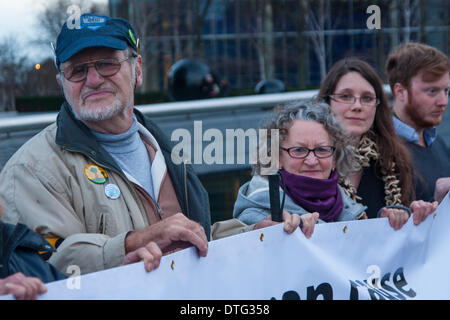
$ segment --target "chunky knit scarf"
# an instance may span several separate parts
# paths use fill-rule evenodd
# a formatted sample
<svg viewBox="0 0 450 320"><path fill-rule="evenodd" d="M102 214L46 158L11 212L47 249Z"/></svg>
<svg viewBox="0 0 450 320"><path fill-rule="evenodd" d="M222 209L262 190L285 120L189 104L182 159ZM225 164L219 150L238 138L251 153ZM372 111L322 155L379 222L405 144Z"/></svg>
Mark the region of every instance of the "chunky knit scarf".
<svg viewBox="0 0 450 320"><path fill-rule="evenodd" d="M401 189L399 186L399 180L395 173L395 161L392 161L392 164L388 172L382 167L381 171L382 175L382 180L384 181L385 201L386 205L401 205ZM380 160L381 164L383 164L375 142L370 138L369 134L364 134L359 142L358 151L356 155L358 161L362 167L370 167L370 160ZM355 201L359 201L363 199L357 195L357 191L350 181L348 177L341 177L339 182L345 193Z"/></svg>

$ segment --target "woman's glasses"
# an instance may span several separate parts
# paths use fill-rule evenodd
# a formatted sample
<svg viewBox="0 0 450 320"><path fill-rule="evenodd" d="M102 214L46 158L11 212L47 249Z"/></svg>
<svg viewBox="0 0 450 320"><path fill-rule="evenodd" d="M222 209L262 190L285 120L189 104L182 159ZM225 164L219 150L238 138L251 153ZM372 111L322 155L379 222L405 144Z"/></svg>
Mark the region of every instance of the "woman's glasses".
<svg viewBox="0 0 450 320"><path fill-rule="evenodd" d="M283 150L287 152L293 158L299 159L303 159L307 157L311 151L312 152L313 152L316 157L319 158L327 158L332 156L335 151L336 148L332 146L322 146L311 149L304 147L293 147L287 148L279 147Z"/></svg>
<svg viewBox="0 0 450 320"><path fill-rule="evenodd" d="M368 95L357 97L350 94L334 94L328 96L334 101L346 104L353 104L358 100L359 100L361 105L363 106L372 107L376 106L381 102L378 98Z"/></svg>

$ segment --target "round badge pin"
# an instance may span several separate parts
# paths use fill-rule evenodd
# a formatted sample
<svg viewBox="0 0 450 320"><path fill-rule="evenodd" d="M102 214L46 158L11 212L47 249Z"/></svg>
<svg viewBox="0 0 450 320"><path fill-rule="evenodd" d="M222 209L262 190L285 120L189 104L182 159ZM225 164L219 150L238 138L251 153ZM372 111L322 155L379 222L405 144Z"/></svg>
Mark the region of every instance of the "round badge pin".
<svg viewBox="0 0 450 320"><path fill-rule="evenodd" d="M87 178L91 181L97 184L104 184L107 180L108 176L105 170L102 168L92 163L90 163L85 166L84 171Z"/></svg>
<svg viewBox="0 0 450 320"><path fill-rule="evenodd" d="M113 184L107 184L105 187L105 195L110 199L114 200L118 198L119 198L120 194L120 190L117 185Z"/></svg>

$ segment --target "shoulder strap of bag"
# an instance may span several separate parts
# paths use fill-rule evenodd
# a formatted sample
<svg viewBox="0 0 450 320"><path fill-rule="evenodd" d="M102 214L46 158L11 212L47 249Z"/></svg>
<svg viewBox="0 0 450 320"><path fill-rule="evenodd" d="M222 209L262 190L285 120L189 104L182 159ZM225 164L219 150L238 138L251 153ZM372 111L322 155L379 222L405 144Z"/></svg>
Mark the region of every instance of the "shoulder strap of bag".
<svg viewBox="0 0 450 320"><path fill-rule="evenodd" d="M282 222L282 212L284 205L284 193L283 196L283 202L281 208L280 205L280 196L279 191L280 177L281 175L278 171L276 174L268 176L269 184L269 189L270 205L272 221L281 222Z"/></svg>

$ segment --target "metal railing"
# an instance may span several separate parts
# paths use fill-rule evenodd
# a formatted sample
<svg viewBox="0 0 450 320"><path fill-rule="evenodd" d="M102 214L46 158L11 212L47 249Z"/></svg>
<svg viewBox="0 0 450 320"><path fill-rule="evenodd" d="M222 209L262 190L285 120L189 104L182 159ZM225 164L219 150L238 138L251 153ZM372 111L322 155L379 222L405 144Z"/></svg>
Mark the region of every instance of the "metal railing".
<svg viewBox="0 0 450 320"><path fill-rule="evenodd" d="M227 111L242 109L261 108L272 107L289 101L310 99L318 94L318 90L309 90L305 91L300 91L270 94L261 94L257 95L233 97L209 99L162 103L135 106L138 110L151 117L178 115L184 115L196 113L209 112ZM0 133L8 133L41 129L52 123L56 120L57 112L43 114L21 115L10 117L0 118ZM388 85L384 85L384 90L389 96L390 90Z"/></svg>

